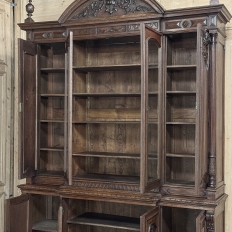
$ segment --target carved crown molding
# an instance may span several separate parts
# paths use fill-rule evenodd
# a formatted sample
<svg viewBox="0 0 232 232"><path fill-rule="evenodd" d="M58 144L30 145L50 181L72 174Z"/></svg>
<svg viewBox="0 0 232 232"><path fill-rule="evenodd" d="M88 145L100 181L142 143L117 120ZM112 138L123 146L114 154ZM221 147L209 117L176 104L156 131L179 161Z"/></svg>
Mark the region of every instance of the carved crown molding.
<svg viewBox="0 0 232 232"><path fill-rule="evenodd" d="M144 13L164 14L164 10L162 6L157 2L153 0L92 0L90 1L82 0L80 1L75 1L65 10L61 16L58 21L61 23L66 23L64 22L90 18L103 18L111 16L121 16L129 14Z"/></svg>

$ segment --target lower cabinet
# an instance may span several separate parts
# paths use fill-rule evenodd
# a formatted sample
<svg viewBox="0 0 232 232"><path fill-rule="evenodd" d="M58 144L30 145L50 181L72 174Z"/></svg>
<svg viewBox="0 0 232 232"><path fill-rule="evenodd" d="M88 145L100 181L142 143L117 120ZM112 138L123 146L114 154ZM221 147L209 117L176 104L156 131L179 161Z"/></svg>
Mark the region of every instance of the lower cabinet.
<svg viewBox="0 0 232 232"><path fill-rule="evenodd" d="M210 231L215 232L224 232L224 203L216 207L209 211L203 210L203 207L184 208L186 205L179 207L164 206L162 201L162 207L157 201L157 206L139 205L122 203L88 200L65 198L58 196L50 196L34 194L23 194L21 196L7 200L7 232L31 232L35 231L56 232L127 232L131 231L148 232L206 232Z"/></svg>

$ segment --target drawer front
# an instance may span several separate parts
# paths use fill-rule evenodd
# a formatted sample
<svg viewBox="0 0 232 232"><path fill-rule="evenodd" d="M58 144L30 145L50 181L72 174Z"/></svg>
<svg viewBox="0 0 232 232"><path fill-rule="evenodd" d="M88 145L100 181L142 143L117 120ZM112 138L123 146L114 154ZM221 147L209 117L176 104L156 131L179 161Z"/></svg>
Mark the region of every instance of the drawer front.
<svg viewBox="0 0 232 232"><path fill-rule="evenodd" d="M188 18L175 20L165 21L163 23L163 27L164 31L170 32L174 31L185 30L196 30L197 28L197 24L199 23L205 26L207 26L208 19L206 18L208 17L201 17L199 18Z"/></svg>

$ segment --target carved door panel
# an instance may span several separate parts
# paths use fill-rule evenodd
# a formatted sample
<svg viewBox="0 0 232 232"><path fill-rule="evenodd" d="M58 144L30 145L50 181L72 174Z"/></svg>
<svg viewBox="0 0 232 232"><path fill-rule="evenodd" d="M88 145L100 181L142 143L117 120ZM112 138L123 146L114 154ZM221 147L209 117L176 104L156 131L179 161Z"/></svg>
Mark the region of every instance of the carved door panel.
<svg viewBox="0 0 232 232"><path fill-rule="evenodd" d="M142 193L148 190L160 186L160 158L159 145L161 141L160 139L159 132L160 131L159 116L158 112L160 112L159 108L160 96L158 89L160 89L161 70L161 42L162 34L159 32L144 24L141 24L141 149L140 153L141 157L141 165L140 186L140 190Z"/></svg>
<svg viewBox="0 0 232 232"><path fill-rule="evenodd" d="M208 139L207 141L208 135L208 96L207 98L208 93L207 84L209 72L209 50L210 36L208 30L204 28L201 24L198 24L197 33L197 73L196 92L197 90L196 97L196 103L197 101L196 110L196 161L195 165L196 171L195 169L196 177L196 192L199 193L201 189L206 187L208 180L207 164L208 154L207 149L208 151Z"/></svg>
<svg viewBox="0 0 232 232"><path fill-rule="evenodd" d="M155 208L141 216L140 219L140 232L160 232L159 221L160 223L160 218L159 207L157 207Z"/></svg>
<svg viewBox="0 0 232 232"><path fill-rule="evenodd" d="M6 204L7 220L6 227L8 232L29 232L31 227L30 222L30 212L29 214L30 208L30 195L26 194L27 195L21 195L21 196L9 199L6 200Z"/></svg>
<svg viewBox="0 0 232 232"><path fill-rule="evenodd" d="M19 177L22 178L32 177L35 173L36 141L36 117L37 111L36 102L36 80L37 76L36 72L36 60L37 48L36 44L32 42L19 39L19 71L20 69L19 78L20 87L19 98L19 122L21 135L20 150L21 155L20 160L20 166Z"/></svg>
<svg viewBox="0 0 232 232"><path fill-rule="evenodd" d="M196 219L196 232L206 232L206 226L205 215L205 211L202 211Z"/></svg>

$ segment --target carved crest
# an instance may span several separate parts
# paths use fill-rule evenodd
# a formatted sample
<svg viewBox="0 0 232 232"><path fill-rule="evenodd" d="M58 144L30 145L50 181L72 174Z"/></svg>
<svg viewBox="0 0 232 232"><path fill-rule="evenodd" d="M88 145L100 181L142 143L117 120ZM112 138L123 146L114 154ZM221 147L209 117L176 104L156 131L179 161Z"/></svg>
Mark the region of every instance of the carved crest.
<svg viewBox="0 0 232 232"><path fill-rule="evenodd" d="M112 15L116 13L117 12L122 11L125 13L124 14L140 12L154 12L154 9L146 3L139 0L95 0L90 3L81 10L83 11L78 12L71 17L70 20L74 20L80 18L97 17L99 12L106 13L110 15Z"/></svg>

